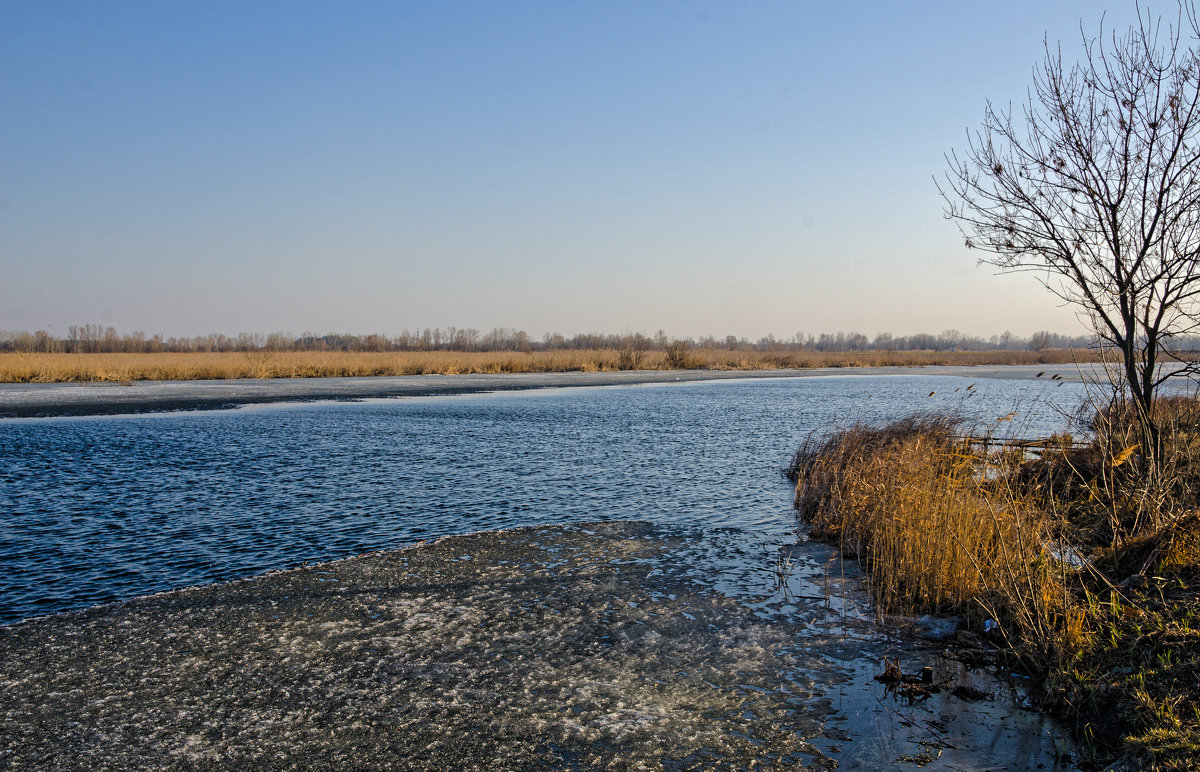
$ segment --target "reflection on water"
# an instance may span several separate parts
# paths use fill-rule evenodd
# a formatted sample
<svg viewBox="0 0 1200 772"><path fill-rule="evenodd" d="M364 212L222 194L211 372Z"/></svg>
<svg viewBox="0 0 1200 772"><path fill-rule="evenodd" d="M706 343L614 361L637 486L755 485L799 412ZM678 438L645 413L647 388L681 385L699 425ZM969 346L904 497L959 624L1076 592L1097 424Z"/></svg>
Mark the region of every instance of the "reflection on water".
<svg viewBox="0 0 1200 772"><path fill-rule="evenodd" d="M1017 430L1036 435L1062 428L1066 420L1052 405L1071 407L1082 397L1077 384L981 379L969 393L962 378L848 376L583 389L244 409L235 411L122 417L0 421L0 562L0 624L39 614L406 544L443 534L595 519L634 519L701 527L733 527L780 532L791 525L790 490L777 473L807 432L856 420L884 420L916 409L958 407L985 422L1018 410Z"/></svg>

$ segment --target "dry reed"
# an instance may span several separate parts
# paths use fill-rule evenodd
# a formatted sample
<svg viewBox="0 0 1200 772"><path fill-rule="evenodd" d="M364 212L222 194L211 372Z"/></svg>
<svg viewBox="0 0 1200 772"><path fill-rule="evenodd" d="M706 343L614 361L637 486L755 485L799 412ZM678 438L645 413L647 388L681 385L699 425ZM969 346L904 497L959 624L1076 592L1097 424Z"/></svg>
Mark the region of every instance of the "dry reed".
<svg viewBox="0 0 1200 772"><path fill-rule="evenodd" d="M796 508L815 536L839 544L847 554L861 558L868 569L869 588L880 612L916 613L924 611L961 614L980 631L989 628L1007 660L1036 676L1042 704L1074 726L1088 760L1101 766L1125 752L1133 768L1200 769L1200 561L1200 517L1197 499L1200 446L1196 431L1200 400L1164 400L1160 414L1170 484L1162 487L1153 517L1125 502L1143 495L1130 438L1135 417L1119 406L1099 411L1092 421L1095 434L1086 444L1061 435L1036 458L1025 458L1018 447L990 453L961 439L962 423L953 416L923 413L884 427L858 426L805 442L786 471L797 484ZM1098 540L1095 534L1108 519L1115 530Z"/></svg>
<svg viewBox="0 0 1200 772"><path fill-rule="evenodd" d="M1033 653L1036 666L1045 668L1044 658L1076 643L1082 632L1079 614L1073 613L1061 566L1048 555L1056 530L1053 520L1000 484L995 465L1005 463L999 455L987 456L958 439L962 421L953 415L920 414L884 427L854 426L823 440L811 440L797 453L787 473L797 482L795 505L815 536L838 543L846 554L863 559L869 571L869 588L880 613L941 612L998 620L1001 635L1046 643L1045 649Z"/></svg>
<svg viewBox="0 0 1200 772"><path fill-rule="evenodd" d="M612 349L517 352L275 352L263 351L208 353L0 353L0 381L6 383L385 376L432 374L599 371L630 369L653 370L688 368L718 370L800 369L827 367L912 366L940 365L1061 364L1076 361L1069 351L911 352L773 352L700 349L647 350L632 358L629 353Z"/></svg>

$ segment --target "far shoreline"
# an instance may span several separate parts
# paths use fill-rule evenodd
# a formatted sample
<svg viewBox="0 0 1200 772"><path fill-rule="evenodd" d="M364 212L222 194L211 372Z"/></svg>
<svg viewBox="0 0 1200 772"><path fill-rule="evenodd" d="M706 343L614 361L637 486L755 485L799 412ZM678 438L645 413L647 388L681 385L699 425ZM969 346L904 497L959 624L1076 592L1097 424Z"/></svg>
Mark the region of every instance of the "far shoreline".
<svg viewBox="0 0 1200 772"><path fill-rule="evenodd" d="M1028 380L1041 378L1080 382L1085 374L1100 374L1098 365L1017 365L841 367L755 370L650 370L583 372L431 375L164 381L44 383L0 383L0 419L74 417L229 409L250 405L323 401L352 401L381 398L447 396L551 388L645 385L740 379L851 376L942 376Z"/></svg>

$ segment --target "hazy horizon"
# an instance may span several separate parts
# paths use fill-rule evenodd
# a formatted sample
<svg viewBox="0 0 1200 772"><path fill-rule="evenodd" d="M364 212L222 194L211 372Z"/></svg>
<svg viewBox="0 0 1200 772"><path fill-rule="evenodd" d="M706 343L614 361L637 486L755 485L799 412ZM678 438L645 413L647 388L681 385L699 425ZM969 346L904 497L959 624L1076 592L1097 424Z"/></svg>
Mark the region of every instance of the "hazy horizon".
<svg viewBox="0 0 1200 772"><path fill-rule="evenodd" d="M786 349L887 350L897 347L907 350L943 349L980 344L987 348L1021 349L1040 339L1039 347L1090 346L1096 341L1093 334L1070 335L1044 330L1024 337L1007 330L989 335L970 335L951 328L935 333L927 331L895 334L883 330L869 335L859 330L797 332L787 336L771 334L754 339L741 336L667 336L665 330L608 332L604 331L552 331L537 336L516 328L420 328L389 332L360 333L328 331L276 331L270 332L244 331L234 334L214 332L175 336L140 330L120 330L95 324L71 325L64 336L53 335L44 330L0 330L0 350L38 350L47 339L86 348L96 343L106 347L119 343L133 345L149 344L186 347L219 343L241 347L286 349L296 344L302 351L313 345L351 346L348 350L359 350L376 342L399 346L398 350L421 350L423 345L438 349L474 351L513 351L528 346L553 349L595 349L639 345L661 348L678 341L703 347L748 349L779 346Z"/></svg>
<svg viewBox="0 0 1200 772"><path fill-rule="evenodd" d="M1087 337L1095 334L1089 329L1081 327L1077 330L1035 330L1025 335L1017 334L1010 328L980 333L970 333L953 328L938 330L913 330L903 331L850 329L802 330L785 333L770 331L763 335L754 337L729 333L701 335L689 334L685 331L677 334L667 334L666 329L576 330L551 329L536 333L521 328L493 326L482 328L470 328L454 325L404 328L395 330L316 330L312 329L290 330L276 329L224 331L219 330L167 333L157 330L123 329L110 325L92 324L103 332L111 326L119 337L138 335L153 337L187 339L222 335L227 337L250 336L266 337L280 335L291 338L338 336L363 337L379 335L391 338L420 335L423 330L446 332L470 332L482 336L495 332L519 332L527 334L530 340L540 341L549 336L562 336L569 339L576 336L614 337L640 335L650 339L661 337L694 341L712 338L722 341L731 336L738 340L754 343L771 337L782 343L794 342L798 338L818 338L823 335L863 335L872 341L883 335L897 339L924 337L945 337L952 332L963 338L976 338L987 340L1008 334L1013 339L1027 340L1036 333L1047 333L1063 337ZM70 339L70 327L83 327L84 323L64 326L60 333L45 329L0 329L0 340L16 335L29 335L45 332L58 339Z"/></svg>
<svg viewBox="0 0 1200 772"><path fill-rule="evenodd" d="M68 325L90 323L175 337L279 330L393 334L422 327L517 328L537 339L548 332L665 332L670 337L788 337L799 331L996 334L1090 332L1029 274L997 277L977 263L943 213L933 179L981 119L986 101L1022 101L1046 36L1072 60L1079 50L1079 24L1095 32L1102 10L1082 0L1046 6L1026 0L1001 7L956 4L754 5L517 2L512 4L130 3L1 4L0 24L0 329L66 335ZM1107 11L1106 29L1124 27L1134 15L1132 2Z"/></svg>

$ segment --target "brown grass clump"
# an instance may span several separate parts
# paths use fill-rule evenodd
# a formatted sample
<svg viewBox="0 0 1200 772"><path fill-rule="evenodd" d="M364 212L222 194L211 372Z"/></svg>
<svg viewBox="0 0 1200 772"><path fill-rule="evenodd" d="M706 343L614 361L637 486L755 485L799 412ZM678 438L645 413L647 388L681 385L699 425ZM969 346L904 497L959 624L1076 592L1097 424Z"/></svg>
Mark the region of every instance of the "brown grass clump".
<svg viewBox="0 0 1200 772"><path fill-rule="evenodd" d="M1154 418L1161 432L1162 452L1160 467L1152 478L1146 474L1136 416L1128 404L1119 400L1094 412L1086 421L1091 433L1090 441L1083 445L1071 443L1068 435L1061 446L1024 465L1010 478L1024 496L1044 509L1060 511L1076 530L1076 537L1089 548L1116 548L1127 541L1163 527L1200 506L1200 400L1182 395L1157 399Z"/></svg>
<svg viewBox="0 0 1200 772"><path fill-rule="evenodd" d="M1058 527L1052 518L1002 489L997 482L998 453L989 458L959 439L962 420L952 415L920 414L883 427L855 426L822 440L811 440L798 452L787 472L797 482L795 506L815 537L836 542L846 554L862 559L869 571L871 593L880 613L943 612L999 621L1002 636L1046 643L1039 650L1021 652L1031 663L1042 669L1059 649L1076 641L1082 633L1079 615L1073 611L1061 568L1050 554Z"/></svg>
<svg viewBox="0 0 1200 772"><path fill-rule="evenodd" d="M482 352L457 351L343 352L258 350L237 352L175 353L0 353L0 382L13 383L382 376L440 374L686 369L734 370L936 365L1065 364L1077 361L1071 351L907 352L866 351L852 352L777 352L690 348L686 341L675 341L661 351L646 349L646 340L633 337L619 349Z"/></svg>
<svg viewBox="0 0 1200 772"><path fill-rule="evenodd" d="M1100 766L1123 754L1132 769L1200 770L1200 509L1196 502L1200 451L1194 434L1200 400L1165 399L1160 416L1169 473L1150 494L1127 442L1131 418L1119 406L1097 412L1090 441L1081 444L1065 434L1049 440L1040 456L1029 458L1019 445L990 452L961 438L962 422L951 415L921 414L883 427L857 426L806 442L786 471L797 484L795 506L814 536L839 544L845 553L861 558L869 571L870 591L882 613L961 613L973 625L990 618L1002 658L1035 676L1043 705L1073 726L1088 760Z"/></svg>

